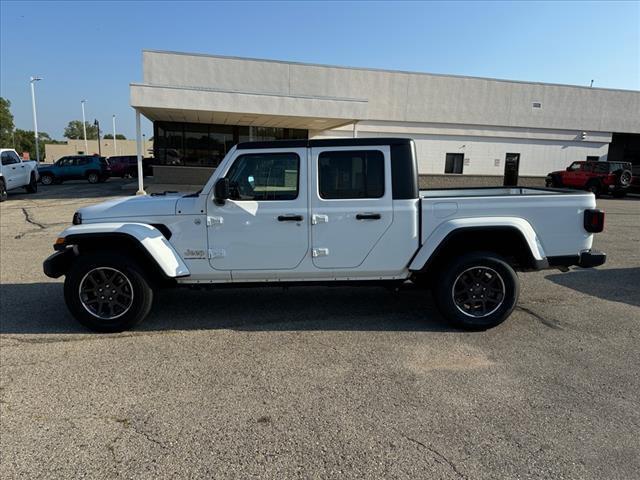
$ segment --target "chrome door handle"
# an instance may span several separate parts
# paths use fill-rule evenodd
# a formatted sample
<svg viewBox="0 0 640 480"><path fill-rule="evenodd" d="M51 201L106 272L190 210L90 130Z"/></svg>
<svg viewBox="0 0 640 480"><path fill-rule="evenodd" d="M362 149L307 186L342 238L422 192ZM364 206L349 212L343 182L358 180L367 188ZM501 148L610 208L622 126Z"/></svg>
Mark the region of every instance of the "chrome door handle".
<svg viewBox="0 0 640 480"><path fill-rule="evenodd" d="M359 220L377 220L381 219L381 215L378 213L360 213L356 215L356 219Z"/></svg>

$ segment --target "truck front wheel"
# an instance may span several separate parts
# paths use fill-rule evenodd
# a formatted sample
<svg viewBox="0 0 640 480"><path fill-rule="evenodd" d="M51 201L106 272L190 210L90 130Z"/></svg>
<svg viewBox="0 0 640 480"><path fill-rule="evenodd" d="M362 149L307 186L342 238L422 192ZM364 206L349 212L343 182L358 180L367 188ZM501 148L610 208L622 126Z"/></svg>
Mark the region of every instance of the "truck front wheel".
<svg viewBox="0 0 640 480"><path fill-rule="evenodd" d="M149 285L142 270L130 258L120 255L105 253L80 255L73 264L65 279L64 289L65 303L75 318L86 327L97 332L117 332L129 329L145 318L150 310L153 299L153 290Z"/></svg>
<svg viewBox="0 0 640 480"><path fill-rule="evenodd" d="M496 326L504 321L511 314L515 307L519 296L519 281L515 271L503 258L493 252L474 252L460 256L444 267L444 271L436 283L434 290L434 295L438 308L444 317L458 327L470 330L484 330Z"/></svg>

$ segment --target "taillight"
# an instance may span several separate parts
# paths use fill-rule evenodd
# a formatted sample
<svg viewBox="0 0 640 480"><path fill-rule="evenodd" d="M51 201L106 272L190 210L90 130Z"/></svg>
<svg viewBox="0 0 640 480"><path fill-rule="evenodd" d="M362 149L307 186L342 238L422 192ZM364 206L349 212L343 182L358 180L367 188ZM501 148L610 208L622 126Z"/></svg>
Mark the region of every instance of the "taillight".
<svg viewBox="0 0 640 480"><path fill-rule="evenodd" d="M604 222L605 214L603 210L597 209L587 209L584 213L584 227L587 232L596 233L602 232L604 228Z"/></svg>

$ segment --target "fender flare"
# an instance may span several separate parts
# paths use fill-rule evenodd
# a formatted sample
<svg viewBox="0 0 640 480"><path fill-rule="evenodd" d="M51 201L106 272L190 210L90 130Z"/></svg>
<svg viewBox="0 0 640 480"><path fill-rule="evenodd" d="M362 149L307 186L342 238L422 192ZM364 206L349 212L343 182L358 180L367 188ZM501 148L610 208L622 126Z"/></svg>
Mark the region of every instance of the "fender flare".
<svg viewBox="0 0 640 480"><path fill-rule="evenodd" d="M175 249L160 230L149 224L137 223L125 223L115 222L111 223L81 224L69 227L60 233L59 237L65 238L64 245L74 245L77 241L93 238L107 238L117 236L125 236L131 238L138 243L161 270L169 278L175 278L189 276L190 271Z"/></svg>
<svg viewBox="0 0 640 480"><path fill-rule="evenodd" d="M441 223L426 239L409 265L409 271L418 271L422 270L451 235L466 230L489 230L497 228L509 228L518 231L522 236L529 248L532 257L540 269L546 267L547 259L544 250L535 231L529 222L524 219L516 217L478 217L474 218L458 218Z"/></svg>

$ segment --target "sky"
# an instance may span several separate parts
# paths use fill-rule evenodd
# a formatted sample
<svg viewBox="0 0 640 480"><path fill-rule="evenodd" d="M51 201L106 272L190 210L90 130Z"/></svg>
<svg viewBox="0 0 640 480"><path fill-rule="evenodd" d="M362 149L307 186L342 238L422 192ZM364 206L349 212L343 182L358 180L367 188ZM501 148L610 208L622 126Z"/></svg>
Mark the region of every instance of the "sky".
<svg viewBox="0 0 640 480"><path fill-rule="evenodd" d="M629 2L236 2L88 2L16 2L0 0L0 95L11 100L16 128L33 130L29 77L33 75L44 77L36 86L39 130L60 139L69 120L81 119L81 99L86 99L86 120L99 119L103 131L110 134L112 115L116 115L118 132L135 139L135 116L129 104L129 83L142 81L142 49L203 53L337 65L472 76L589 86L592 79L595 87L640 90L640 2ZM151 122L143 121L143 132L152 136Z"/></svg>

